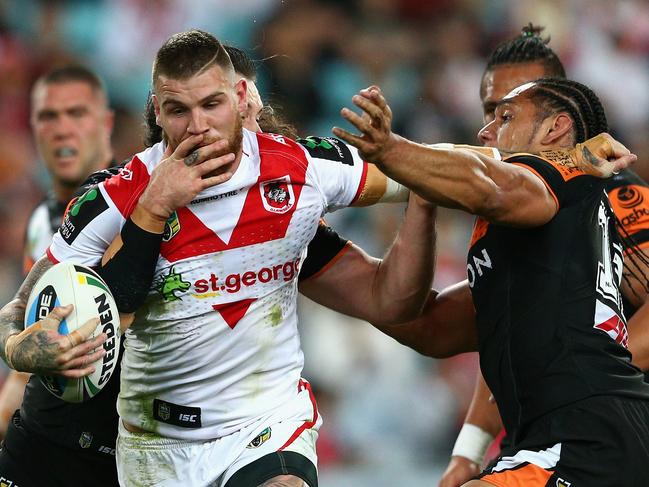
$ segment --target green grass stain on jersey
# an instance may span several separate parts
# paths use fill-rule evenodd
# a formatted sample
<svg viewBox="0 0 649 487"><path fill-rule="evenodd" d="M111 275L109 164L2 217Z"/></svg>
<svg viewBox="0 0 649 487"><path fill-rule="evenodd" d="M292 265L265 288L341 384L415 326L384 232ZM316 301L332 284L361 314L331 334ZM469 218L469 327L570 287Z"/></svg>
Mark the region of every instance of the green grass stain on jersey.
<svg viewBox="0 0 649 487"><path fill-rule="evenodd" d="M275 327L281 324L283 316L281 307L279 304L275 304L271 309L269 317L270 319L271 326Z"/></svg>

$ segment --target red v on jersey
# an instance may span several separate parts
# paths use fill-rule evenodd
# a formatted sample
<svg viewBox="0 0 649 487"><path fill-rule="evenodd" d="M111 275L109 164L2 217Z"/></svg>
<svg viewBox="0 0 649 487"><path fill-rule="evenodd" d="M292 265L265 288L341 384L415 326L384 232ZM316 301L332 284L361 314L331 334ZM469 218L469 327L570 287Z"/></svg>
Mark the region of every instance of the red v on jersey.
<svg viewBox="0 0 649 487"><path fill-rule="evenodd" d="M161 255L170 262L214 252L223 251L283 238L297 206L305 180L308 162L302 150L297 146L284 144L264 135L258 135L260 161L259 178L253 185L244 189L239 197L245 197L245 202L228 242L222 239L211 229L189 208L182 208L177 213L181 231L169 241L162 244ZM227 218L223 218L221 224L226 224ZM218 203L206 203L218 207Z"/></svg>
<svg viewBox="0 0 649 487"><path fill-rule="evenodd" d="M245 315L250 305L258 298L250 298L239 301L214 305L211 306L215 311L219 312L230 328L233 329Z"/></svg>

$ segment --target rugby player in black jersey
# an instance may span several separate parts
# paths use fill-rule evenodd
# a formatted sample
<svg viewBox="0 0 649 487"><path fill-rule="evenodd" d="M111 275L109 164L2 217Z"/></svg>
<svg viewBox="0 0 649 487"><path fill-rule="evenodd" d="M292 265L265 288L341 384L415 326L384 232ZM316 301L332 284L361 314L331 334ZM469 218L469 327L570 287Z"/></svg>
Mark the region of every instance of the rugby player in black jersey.
<svg viewBox="0 0 649 487"><path fill-rule="evenodd" d="M550 161L543 156L577 143L577 159L593 160L593 154L578 143L608 129L602 105L592 91L577 82L554 78L537 80L518 87L496 105L495 118L480 131L480 139L487 145L509 152L534 152L542 155L514 154L502 161L479 154L426 147L391 133L391 113L378 87L361 91L352 101L365 112L362 117L345 108L342 116L363 133L359 137L337 127L333 133L357 147L365 158L376 163L384 172L435 203L464 210L477 215L467 263L468 282L462 287L471 291L471 302L447 303L443 317L473 316L477 326L481 368L498 406L512 445L478 479L467 482L466 487L491 486L621 485L641 487L649 476L649 387L638 368L632 365L620 290L623 271L623 246L605 190L605 182L583 171L578 160ZM617 155L629 152L619 148Z"/></svg>
<svg viewBox="0 0 649 487"><path fill-rule="evenodd" d="M489 56L481 84L480 91L485 123L492 121L496 104L516 86L541 77L565 77L565 70L558 56L548 45L549 39L541 36L543 28L530 24L523 28L520 35L497 46ZM491 395L479 371L474 394L461 431L455 444L450 462L440 482L438 487L457 487L479 473L487 448L503 428L496 405L490 399ZM630 169L626 169L606 180L606 188L614 211L625 232L631 235L637 247L628 251L635 252L649 247L649 186ZM628 272L630 287L625 280L622 292L625 314L629 321L631 340L630 348L634 354L633 363L645 371L649 366L649 361L645 359L649 354L637 354L638 350L648 347L644 344L644 335L633 334L635 324L642 326L642 315L649 311L649 305L642 306L639 315L634 314L645 302L647 291L646 270L642 264L640 270L633 265L638 259L626 259L625 263L633 272ZM446 343L450 350L439 350L435 352L440 357L457 352L459 345ZM445 342L438 341L441 348ZM459 329L455 336L461 335Z"/></svg>

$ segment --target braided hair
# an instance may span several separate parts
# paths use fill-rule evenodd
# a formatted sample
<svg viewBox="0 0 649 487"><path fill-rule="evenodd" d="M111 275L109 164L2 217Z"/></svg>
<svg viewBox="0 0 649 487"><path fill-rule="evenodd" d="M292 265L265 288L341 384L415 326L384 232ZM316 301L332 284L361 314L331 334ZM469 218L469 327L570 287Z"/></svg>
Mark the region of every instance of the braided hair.
<svg viewBox="0 0 649 487"><path fill-rule="evenodd" d="M540 109L539 118L543 119L552 114L560 112L567 112L573 121L575 136L575 143L580 143L600 133L608 131L608 125L604 109L601 102L595 93L588 87L578 82L563 78L541 78L533 82L533 88L530 92L530 97Z"/></svg>
<svg viewBox="0 0 649 487"><path fill-rule="evenodd" d="M548 45L550 37L542 38L541 33L545 28L541 26L535 26L531 22L522 28L521 34L513 39L504 42L498 45L491 53L488 59L485 71L489 71L495 66L507 64L536 63L542 63L547 71L549 76L565 78L566 75L564 67L557 55Z"/></svg>
<svg viewBox="0 0 649 487"><path fill-rule="evenodd" d="M580 143L600 133L608 131L608 126L603 106L594 92L583 84L563 78L543 78L533 82L533 88L529 97L541 107L541 118L553 113L567 112L573 121L575 129L575 142ZM640 249L635 239L628 231L611 208L607 207L608 214L616 223L616 228L622 244L625 249L625 258L633 262L634 266L625 266L623 277L632 291L638 298L642 298L632 284L634 280L641 284L646 292L649 292L649 278L642 269L649 264L649 258Z"/></svg>

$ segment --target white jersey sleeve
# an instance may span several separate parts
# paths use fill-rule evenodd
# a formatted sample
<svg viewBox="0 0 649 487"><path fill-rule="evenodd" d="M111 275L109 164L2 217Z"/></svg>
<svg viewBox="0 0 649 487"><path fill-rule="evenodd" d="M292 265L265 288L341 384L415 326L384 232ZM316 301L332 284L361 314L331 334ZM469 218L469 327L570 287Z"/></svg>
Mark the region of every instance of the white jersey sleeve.
<svg viewBox="0 0 649 487"><path fill-rule="evenodd" d="M54 236L47 253L50 260L54 262L68 261L89 266L97 266L109 245L119 233L123 225L135 206L149 179L149 170L140 157L135 156L119 173L91 188L74 202L68 210L58 231Z"/></svg>
<svg viewBox="0 0 649 487"><path fill-rule="evenodd" d="M358 198L362 191L366 180L367 170L367 164L360 156L356 148L348 145L338 139L331 137L309 137L297 140L305 152L309 162L307 176L311 178L320 190L324 198L326 211L332 211L349 206Z"/></svg>

